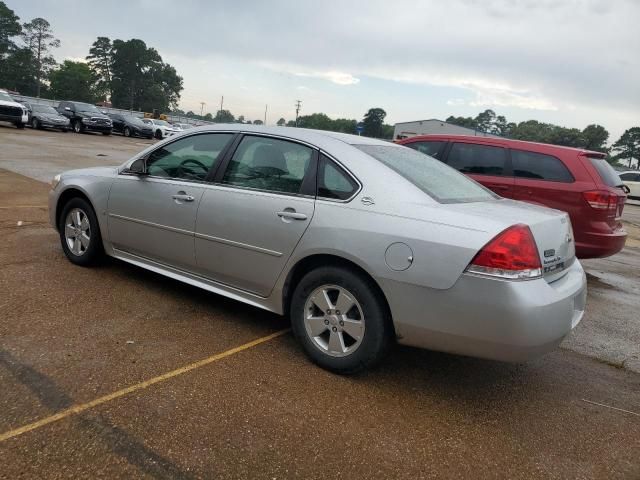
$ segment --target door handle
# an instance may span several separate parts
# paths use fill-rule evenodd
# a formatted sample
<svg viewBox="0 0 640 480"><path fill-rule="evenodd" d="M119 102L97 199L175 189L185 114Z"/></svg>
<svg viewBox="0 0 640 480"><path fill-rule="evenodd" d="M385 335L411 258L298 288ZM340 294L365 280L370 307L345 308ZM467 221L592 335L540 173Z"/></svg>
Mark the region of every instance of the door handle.
<svg viewBox="0 0 640 480"><path fill-rule="evenodd" d="M307 219L307 215L302 213L298 213L294 211L290 211L287 210L283 211L277 212L277 215L282 218L285 219L285 218L299 220L305 220Z"/></svg>
<svg viewBox="0 0 640 480"><path fill-rule="evenodd" d="M176 194L172 196L173 199L177 201L192 202L194 201L194 197L190 195L186 194Z"/></svg>

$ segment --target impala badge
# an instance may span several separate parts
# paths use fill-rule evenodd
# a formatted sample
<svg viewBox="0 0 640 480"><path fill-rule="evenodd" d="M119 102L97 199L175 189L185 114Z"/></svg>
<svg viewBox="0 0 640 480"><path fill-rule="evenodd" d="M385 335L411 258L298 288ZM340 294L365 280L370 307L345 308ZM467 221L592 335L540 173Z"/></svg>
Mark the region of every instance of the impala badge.
<svg viewBox="0 0 640 480"><path fill-rule="evenodd" d="M544 257L547 258L555 256L555 249L544 250Z"/></svg>

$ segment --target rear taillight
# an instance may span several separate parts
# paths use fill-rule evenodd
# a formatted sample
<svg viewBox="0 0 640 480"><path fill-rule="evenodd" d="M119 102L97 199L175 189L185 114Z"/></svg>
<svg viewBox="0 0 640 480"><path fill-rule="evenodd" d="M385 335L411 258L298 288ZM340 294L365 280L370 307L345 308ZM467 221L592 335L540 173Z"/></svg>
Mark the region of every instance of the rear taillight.
<svg viewBox="0 0 640 480"><path fill-rule="evenodd" d="M583 192L583 196L589 205L593 208L599 210L610 210L614 212L617 210L618 202L618 196L607 191L601 191L598 190L594 191L589 191Z"/></svg>
<svg viewBox="0 0 640 480"><path fill-rule="evenodd" d="M506 279L519 280L539 278L542 274L542 268L538 251L533 235L529 227L523 224L519 224L508 228L499 234L479 251L467 268L465 272Z"/></svg>

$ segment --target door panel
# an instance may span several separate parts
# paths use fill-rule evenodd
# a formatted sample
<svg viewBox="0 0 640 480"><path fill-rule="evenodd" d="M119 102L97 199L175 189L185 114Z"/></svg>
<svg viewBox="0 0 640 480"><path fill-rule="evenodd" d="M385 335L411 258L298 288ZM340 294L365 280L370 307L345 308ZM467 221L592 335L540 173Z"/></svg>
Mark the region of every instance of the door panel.
<svg viewBox="0 0 640 480"><path fill-rule="evenodd" d="M314 212L314 199L224 187L210 186L204 192L197 218L195 246L198 272L216 281L264 296L269 294L286 263L310 222Z"/></svg>
<svg viewBox="0 0 640 480"><path fill-rule="evenodd" d="M188 182L124 175L120 175L115 181L111 189L108 206L109 218L109 237L115 248L155 260L178 268L191 270L195 267L194 252L194 232L197 209L204 190L202 186Z"/></svg>

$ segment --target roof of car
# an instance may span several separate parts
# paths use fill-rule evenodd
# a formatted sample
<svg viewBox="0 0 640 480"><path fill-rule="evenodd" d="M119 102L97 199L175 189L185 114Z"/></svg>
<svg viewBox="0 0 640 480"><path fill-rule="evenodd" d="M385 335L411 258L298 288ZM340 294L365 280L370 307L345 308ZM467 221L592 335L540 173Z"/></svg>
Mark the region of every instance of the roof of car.
<svg viewBox="0 0 640 480"><path fill-rule="evenodd" d="M581 148L572 147L536 142L520 140L494 136L495 137L484 137L469 135L441 134L428 134L415 136L404 139L398 142L400 144L410 143L415 141L440 139L447 140L462 140L477 143L498 143L516 148L526 149L534 146L547 149L547 148L567 151L571 151L585 155L604 156L602 152L593 151Z"/></svg>
<svg viewBox="0 0 640 480"><path fill-rule="evenodd" d="M291 127L253 125L249 124L216 124L197 127L189 130L190 134L200 131L223 130L232 130L242 132L258 133L281 136L306 142L321 147L328 142L337 141L352 145L377 145L394 146L393 142L366 137L353 135L337 132Z"/></svg>

